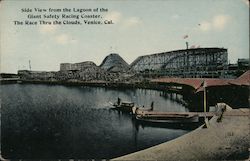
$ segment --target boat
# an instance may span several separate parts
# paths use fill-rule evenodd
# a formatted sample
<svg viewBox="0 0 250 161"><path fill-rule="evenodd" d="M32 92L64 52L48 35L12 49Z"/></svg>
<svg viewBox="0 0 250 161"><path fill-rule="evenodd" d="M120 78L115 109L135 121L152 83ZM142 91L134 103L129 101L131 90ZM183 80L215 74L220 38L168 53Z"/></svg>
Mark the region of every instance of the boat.
<svg viewBox="0 0 250 161"><path fill-rule="evenodd" d="M115 107L113 108L120 111L128 112L132 112L132 108L135 106L134 102L123 101L122 102L118 102L111 104Z"/></svg>
<svg viewBox="0 0 250 161"><path fill-rule="evenodd" d="M187 123L183 123L177 122L175 123L171 122L173 123L165 122L161 123L152 121L151 122L143 120L139 120L134 117L133 118L135 126L137 126L138 129L140 125L142 128L147 127L154 127L161 128L176 129L189 130L193 130L197 128L202 125L202 122L201 121L197 122Z"/></svg>
<svg viewBox="0 0 250 161"><path fill-rule="evenodd" d="M153 107L146 108L144 107L139 107L135 106L133 107L132 108L132 114L135 115L138 113L141 113L137 111L153 111Z"/></svg>
<svg viewBox="0 0 250 161"><path fill-rule="evenodd" d="M136 115L136 119L142 121L148 122L161 123L188 123L199 122L199 118L198 115L184 115L178 114L172 115L174 114L171 114L167 115Z"/></svg>
<svg viewBox="0 0 250 161"><path fill-rule="evenodd" d="M136 119L136 120L145 122L158 123L195 123L199 122L199 116L198 114L190 113L186 113L168 112L156 112L150 111L136 110L134 114Z"/></svg>

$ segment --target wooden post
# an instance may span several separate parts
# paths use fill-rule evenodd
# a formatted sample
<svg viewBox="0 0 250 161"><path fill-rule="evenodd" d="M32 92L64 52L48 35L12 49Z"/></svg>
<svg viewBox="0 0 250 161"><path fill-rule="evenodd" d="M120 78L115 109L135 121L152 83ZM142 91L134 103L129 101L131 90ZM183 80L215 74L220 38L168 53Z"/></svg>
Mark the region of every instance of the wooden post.
<svg viewBox="0 0 250 161"><path fill-rule="evenodd" d="M207 85L205 79L203 84L204 90L204 116L205 126L207 129L209 125L208 120L208 118L206 116L206 105L207 101L206 94L206 87Z"/></svg>
<svg viewBox="0 0 250 161"><path fill-rule="evenodd" d="M206 114L206 87L204 85L204 111Z"/></svg>

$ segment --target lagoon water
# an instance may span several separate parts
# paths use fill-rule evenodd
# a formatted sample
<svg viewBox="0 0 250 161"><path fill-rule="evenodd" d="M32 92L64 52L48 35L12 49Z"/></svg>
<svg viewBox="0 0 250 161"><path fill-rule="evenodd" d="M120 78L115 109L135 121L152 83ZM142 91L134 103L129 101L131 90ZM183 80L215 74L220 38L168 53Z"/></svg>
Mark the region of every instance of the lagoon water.
<svg viewBox="0 0 250 161"><path fill-rule="evenodd" d="M154 101L155 110L162 111L188 111L188 109L181 104L181 96L177 96L178 99L171 99L173 95L163 94L159 91L140 89L109 89L98 87L89 87L71 86L53 85L12 84L8 85L1 85L1 153L4 158L18 159L60 159L79 158L83 159L92 158L113 158L153 146L173 139L189 132L191 129L181 129L156 127L135 125L135 120L128 114L109 109L112 107L109 102L116 102L118 96L123 100L136 102L137 105L149 107L151 102Z"/></svg>

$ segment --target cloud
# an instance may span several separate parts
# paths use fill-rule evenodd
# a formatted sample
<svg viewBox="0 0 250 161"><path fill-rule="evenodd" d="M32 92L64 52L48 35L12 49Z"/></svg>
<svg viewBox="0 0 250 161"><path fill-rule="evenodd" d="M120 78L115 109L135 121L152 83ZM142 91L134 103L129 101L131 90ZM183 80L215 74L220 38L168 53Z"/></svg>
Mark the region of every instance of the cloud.
<svg viewBox="0 0 250 161"><path fill-rule="evenodd" d="M66 34L62 34L56 37L56 42L60 44L64 44L68 43L69 39L69 38Z"/></svg>
<svg viewBox="0 0 250 161"><path fill-rule="evenodd" d="M39 28L39 32L43 34L50 33L54 33L58 27L55 25L41 25Z"/></svg>
<svg viewBox="0 0 250 161"><path fill-rule="evenodd" d="M141 23L142 23L140 19L137 17L131 17L129 18L124 20L124 26L129 27L135 26L140 24Z"/></svg>
<svg viewBox="0 0 250 161"><path fill-rule="evenodd" d="M61 34L57 36L56 35L55 39L58 44L63 44L61 45L72 43L77 43L77 40L73 39L72 37L67 34Z"/></svg>
<svg viewBox="0 0 250 161"><path fill-rule="evenodd" d="M176 20L180 18L180 15L179 14L175 14L170 17L175 20Z"/></svg>
<svg viewBox="0 0 250 161"><path fill-rule="evenodd" d="M63 45L71 43L71 44L73 43L77 43L77 40L73 38L69 34L61 33L58 31L57 32L58 26L54 25L42 25L39 27L39 31L41 34L45 34L48 40L51 40L59 44Z"/></svg>
<svg viewBox="0 0 250 161"><path fill-rule="evenodd" d="M122 26L120 27L124 27L126 28L136 26L142 23L141 19L137 17L124 17L122 13L117 11L112 11L114 12L111 12L105 15L104 18L106 20L112 20L116 25L119 21L119 24Z"/></svg>
<svg viewBox="0 0 250 161"><path fill-rule="evenodd" d="M228 22L229 20L229 16L225 15L218 15L214 17L212 21L213 26L215 29L219 29L220 30L224 29L224 28Z"/></svg>
<svg viewBox="0 0 250 161"><path fill-rule="evenodd" d="M207 31L211 29L211 23L207 21L204 21L199 24L200 25L200 29L203 31Z"/></svg>
<svg viewBox="0 0 250 161"><path fill-rule="evenodd" d="M111 12L105 15L104 19L107 20L114 20L112 21L116 23L119 22L121 20L122 16L122 14L120 12L114 11L112 12Z"/></svg>
<svg viewBox="0 0 250 161"><path fill-rule="evenodd" d="M214 16L212 19L208 20L205 20L200 23L199 24L199 29L203 31L216 30L223 30L226 26L228 23L230 19L230 17L226 15L218 15Z"/></svg>

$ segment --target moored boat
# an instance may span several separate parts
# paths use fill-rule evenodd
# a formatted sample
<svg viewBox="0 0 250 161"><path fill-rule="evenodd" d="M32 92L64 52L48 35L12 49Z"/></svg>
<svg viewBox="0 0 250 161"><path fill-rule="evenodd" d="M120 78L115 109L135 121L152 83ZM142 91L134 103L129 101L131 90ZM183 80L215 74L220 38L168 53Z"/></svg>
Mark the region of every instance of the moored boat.
<svg viewBox="0 0 250 161"><path fill-rule="evenodd" d="M143 112L141 111L153 111L153 107L147 108L143 107L139 107L135 106L132 108L132 114L135 115L139 113L141 112L139 111Z"/></svg>
<svg viewBox="0 0 250 161"><path fill-rule="evenodd" d="M159 114L155 114L151 115L145 114L137 114L135 118L138 120L146 122L157 123L192 123L199 122L199 116L194 114L173 114L169 113L171 114L163 114L165 115Z"/></svg>
<svg viewBox="0 0 250 161"><path fill-rule="evenodd" d="M114 109L126 112L132 112L132 108L136 105L132 102L125 101L119 102L120 101L117 102L112 104L114 107Z"/></svg>
<svg viewBox="0 0 250 161"><path fill-rule="evenodd" d="M195 113L171 112L161 112L153 111L149 109L137 108L134 107L132 110L134 115L135 115L136 120L147 122L156 123L190 123L199 122L199 115Z"/></svg>

